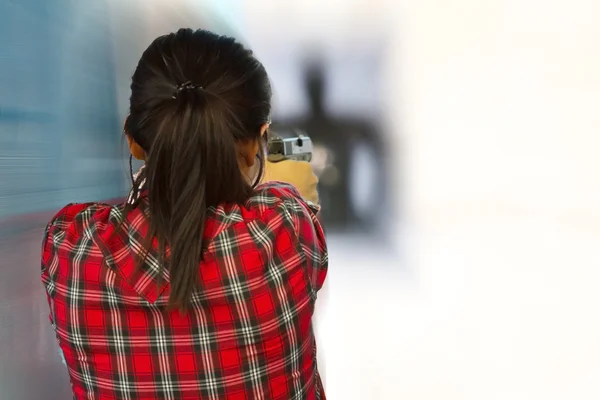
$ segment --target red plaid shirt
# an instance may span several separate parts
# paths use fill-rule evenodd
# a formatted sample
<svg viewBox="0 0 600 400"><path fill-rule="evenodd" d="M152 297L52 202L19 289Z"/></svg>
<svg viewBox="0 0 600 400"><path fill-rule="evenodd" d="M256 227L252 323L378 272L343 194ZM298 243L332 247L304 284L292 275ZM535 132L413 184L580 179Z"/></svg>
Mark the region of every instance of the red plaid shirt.
<svg viewBox="0 0 600 400"><path fill-rule="evenodd" d="M75 399L325 399L316 363L316 347L311 322L317 294L325 279L328 263L327 250L322 229L315 215L317 207L303 201L295 189L284 183L268 183L258 187L254 196L242 207L230 205L210 209L205 234L209 244L203 262L199 265L200 289L194 294L190 311L185 315L166 309L169 292L169 273L158 268L156 249L151 251L143 268L135 269L134 256L140 254L149 222L139 207L129 213L119 234L112 234L123 217L124 205L88 204L71 204L62 209L48 225L43 243L42 280L48 294L50 317L67 364Z"/></svg>

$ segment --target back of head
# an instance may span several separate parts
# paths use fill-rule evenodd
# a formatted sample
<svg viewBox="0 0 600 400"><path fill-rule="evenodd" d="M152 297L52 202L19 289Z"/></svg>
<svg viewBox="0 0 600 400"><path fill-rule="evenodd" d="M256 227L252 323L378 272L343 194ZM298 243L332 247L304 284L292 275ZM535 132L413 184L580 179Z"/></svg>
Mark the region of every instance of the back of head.
<svg viewBox="0 0 600 400"><path fill-rule="evenodd" d="M143 54L132 78L129 116L124 129L130 139L142 149L145 156L145 167L138 181L144 180L148 195L148 211L150 223L149 238L157 237L162 261L170 271L171 287L170 304L184 310L198 282L198 268L204 247L202 240L208 207L226 203L243 203L252 195L253 187L239 166L239 146L248 143L261 143L261 127L269 122L271 91L267 73L262 65L251 52L233 39L202 30L181 29L177 32L157 38ZM257 156L261 172L264 158L263 151L258 151ZM170 251L164 252L167 245Z"/></svg>

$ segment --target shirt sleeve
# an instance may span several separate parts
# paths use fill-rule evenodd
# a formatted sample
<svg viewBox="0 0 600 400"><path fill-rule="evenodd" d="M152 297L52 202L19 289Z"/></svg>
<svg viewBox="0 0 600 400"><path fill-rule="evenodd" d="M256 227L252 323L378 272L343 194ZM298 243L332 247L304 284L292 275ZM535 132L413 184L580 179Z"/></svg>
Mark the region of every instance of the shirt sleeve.
<svg viewBox="0 0 600 400"><path fill-rule="evenodd" d="M280 182L273 182L268 184L272 190L276 190L276 196L283 200L282 205L285 209L285 213L291 218L290 224L293 225L299 244L302 250L303 255L306 260L311 283L315 294L321 289L325 281L328 269L328 251L323 228L317 217L320 207L312 202L304 200L296 188L292 185Z"/></svg>
<svg viewBox="0 0 600 400"><path fill-rule="evenodd" d="M54 314L54 303L53 299L56 291L56 279L58 274L60 251L61 246L77 214L89 206L85 204L69 204L59 211L51 220L46 227L42 242L41 267L41 279L46 291L48 304L50 309L49 319L53 326L55 325Z"/></svg>
<svg viewBox="0 0 600 400"><path fill-rule="evenodd" d="M317 217L319 208L313 203L301 203L306 210L305 213L309 218L304 218L300 219L300 225L298 228L300 241L304 248L304 251L309 262L312 267L312 280L314 289L318 291L322 288L327 274L328 266L328 250L323 229Z"/></svg>

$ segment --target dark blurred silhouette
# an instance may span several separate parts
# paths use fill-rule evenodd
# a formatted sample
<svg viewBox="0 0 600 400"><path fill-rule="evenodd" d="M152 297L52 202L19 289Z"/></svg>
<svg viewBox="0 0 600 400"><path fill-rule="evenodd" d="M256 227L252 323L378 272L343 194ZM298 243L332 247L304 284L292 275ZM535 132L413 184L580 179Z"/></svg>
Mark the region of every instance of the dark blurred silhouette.
<svg viewBox="0 0 600 400"><path fill-rule="evenodd" d="M376 223L376 215L381 209L386 198L385 187L385 162L387 158L383 138L373 121L358 115L338 117L331 116L327 111L325 102L326 80L324 67L321 59L313 58L306 65L304 71L304 84L310 107L309 113L301 118L278 122L282 125L297 127L305 131L312 138L316 153L323 149L326 156L325 160L318 156L314 157L312 163L319 178L319 195L322 208L322 220L328 230L371 230ZM366 214L360 213L352 200L352 191L351 168L353 160L353 153L360 145L367 146L376 157L376 172L374 185L370 184L377 192L374 197L378 202L369 205L369 210Z"/></svg>

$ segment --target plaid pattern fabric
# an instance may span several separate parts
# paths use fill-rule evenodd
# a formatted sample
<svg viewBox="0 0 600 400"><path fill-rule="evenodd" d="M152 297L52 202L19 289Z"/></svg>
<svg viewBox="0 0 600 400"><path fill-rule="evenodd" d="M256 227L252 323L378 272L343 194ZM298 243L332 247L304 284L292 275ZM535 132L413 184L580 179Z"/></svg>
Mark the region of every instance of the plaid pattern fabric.
<svg viewBox="0 0 600 400"><path fill-rule="evenodd" d="M48 295L50 318L66 361L75 399L325 399L316 363L316 349L311 320L318 292L326 277L328 259L323 231L315 215L317 207L303 201L293 187L283 183L271 182L258 187L255 194L244 207L233 205L210 209L205 234L208 245L204 260L199 266L201 285L193 297L189 313L184 315L166 308L169 292L169 272L158 268L156 242L143 268L135 268L133 256L141 254L148 220L139 206L129 213L119 234L112 235L123 217L124 205L113 206L102 204L71 204L62 209L48 225L43 243L42 279Z"/></svg>

